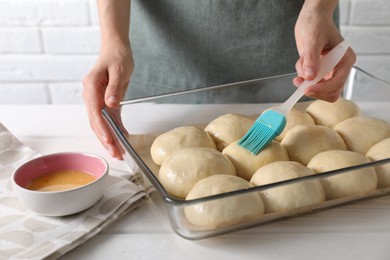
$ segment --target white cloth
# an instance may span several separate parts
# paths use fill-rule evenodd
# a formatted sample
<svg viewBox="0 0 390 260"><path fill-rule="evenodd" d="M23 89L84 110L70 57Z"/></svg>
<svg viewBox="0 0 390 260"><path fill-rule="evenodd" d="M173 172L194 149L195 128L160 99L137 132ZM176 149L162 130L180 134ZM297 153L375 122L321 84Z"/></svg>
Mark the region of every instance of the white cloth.
<svg viewBox="0 0 390 260"><path fill-rule="evenodd" d="M145 190L126 179L121 177L121 173L111 169L108 179L106 192L101 200L92 207L80 213L63 217L48 217L40 216L28 210L17 198L12 189L11 180L12 173L20 165L30 159L39 156L39 153L24 145L18 140L0 123L0 259L55 259L84 242L98 233L106 226L133 209L143 204L146 198Z"/></svg>

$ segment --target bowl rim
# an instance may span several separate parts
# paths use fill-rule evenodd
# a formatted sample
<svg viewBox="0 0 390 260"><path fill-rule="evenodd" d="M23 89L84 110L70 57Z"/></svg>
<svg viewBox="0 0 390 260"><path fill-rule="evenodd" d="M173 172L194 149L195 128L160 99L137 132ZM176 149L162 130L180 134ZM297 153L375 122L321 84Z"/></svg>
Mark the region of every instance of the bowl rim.
<svg viewBox="0 0 390 260"><path fill-rule="evenodd" d="M71 192L86 188L94 184L99 181L108 176L109 172L109 165L106 159L96 154L87 152L55 152L57 153L52 153L38 156L28 160L23 163L16 168L13 172L11 178L12 185L17 187L25 192L37 194L57 194ZM27 188L20 185L15 181L15 177L18 173L18 171L29 164L45 158L63 156L66 155L81 155L86 156L100 160L103 164L105 166L104 173L93 181L81 186L74 188L64 190L52 191L40 191L27 189Z"/></svg>

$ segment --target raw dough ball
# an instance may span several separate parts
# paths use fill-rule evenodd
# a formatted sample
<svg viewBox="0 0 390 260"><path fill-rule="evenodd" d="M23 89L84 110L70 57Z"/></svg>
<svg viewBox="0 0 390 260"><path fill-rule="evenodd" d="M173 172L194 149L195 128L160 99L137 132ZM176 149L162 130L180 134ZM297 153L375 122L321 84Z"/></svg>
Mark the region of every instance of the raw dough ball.
<svg viewBox="0 0 390 260"><path fill-rule="evenodd" d="M237 171L237 175L248 181L249 181L254 173L262 166L269 163L276 161L288 161L289 159L288 155L284 147L280 143L273 141L265 147L258 155L254 155L250 152L244 148L240 146L235 142L231 144L224 149L222 153L226 155L233 163Z"/></svg>
<svg viewBox="0 0 390 260"><path fill-rule="evenodd" d="M264 213L264 205L259 193L257 192L253 192L245 194L216 200L197 204L185 208L185 214L188 220L194 225L208 229L212 229L220 227L232 225L254 219L260 216ZM225 175L214 175L201 180L195 184L185 200L189 200L214 195L242 189L247 189L253 186L248 182L237 176Z"/></svg>
<svg viewBox="0 0 390 260"><path fill-rule="evenodd" d="M319 180L311 180L299 183L295 183L262 191L261 194L265 205L266 213L285 211L291 210L303 207L320 203L325 200L325 195ZM291 161L278 161L266 165L257 170L250 181L253 185L258 186L264 185L314 174L314 172L310 169L297 162Z"/></svg>
<svg viewBox="0 0 390 260"><path fill-rule="evenodd" d="M346 172L326 178L321 179L321 180L327 199L334 199L363 194L367 193L376 189L377 185L377 178L376 173L373 167L372 167ZM370 162L369 159L361 153L350 151L334 150L330 150L318 154L312 158L307 166L317 173L325 172Z"/></svg>
<svg viewBox="0 0 390 260"><path fill-rule="evenodd" d="M166 159L160 167L159 176L158 176L161 183L168 193L181 198L185 198L195 183L200 180L211 175L221 174L232 175L236 175L236 170L230 160L220 152L214 149L199 147L192 147L183 149L174 153L168 157Z"/></svg>
<svg viewBox="0 0 390 260"><path fill-rule="evenodd" d="M334 149L342 150L346 150L347 148L343 140L337 132L332 129L328 127L317 125L298 125L292 129L287 132L285 137L281 143L286 149L288 153L290 160L296 161L304 165L307 165L311 158L317 154L323 151Z"/></svg>
<svg viewBox="0 0 390 260"><path fill-rule="evenodd" d="M217 118L212 121L206 126L205 131L208 132L215 142L218 150L221 151L228 145L242 138L251 127L255 121L254 119L243 115L237 114L226 114Z"/></svg>
<svg viewBox="0 0 390 260"><path fill-rule="evenodd" d="M317 100L313 102L308 106L306 111L311 115L314 120L316 124L321 125L327 126L333 128L339 123L347 119L361 114L361 110L353 101L340 97L337 101L333 103L321 100Z"/></svg>
<svg viewBox="0 0 390 260"><path fill-rule="evenodd" d="M291 111L289 113L286 119L287 120L286 125L284 129L280 135L275 138L275 140L281 142L284 137L289 130L298 125L303 125L305 124L314 125L315 123L312 117L307 113L295 107L293 107Z"/></svg>
<svg viewBox="0 0 390 260"><path fill-rule="evenodd" d="M214 141L212 139L207 132L200 128L192 126L183 126L171 130L158 136L153 143L151 147L151 156L153 160L157 165L161 165L167 156L181 149L191 147L201 147L216 148Z"/></svg>
<svg viewBox="0 0 390 260"><path fill-rule="evenodd" d="M370 149L367 153L366 155L370 160L374 161L378 161L378 160L390 158L390 137L379 142L372 147ZM389 187L390 185L390 163L387 163L376 166L375 167L378 179L378 187Z"/></svg>
<svg viewBox="0 0 390 260"><path fill-rule="evenodd" d="M350 150L366 154L369 149L374 145L380 141L386 138L390 137L390 128L389 124L385 121L377 118L362 116L357 116L345 120L336 125L334 129L339 133L344 140L349 150Z"/></svg>

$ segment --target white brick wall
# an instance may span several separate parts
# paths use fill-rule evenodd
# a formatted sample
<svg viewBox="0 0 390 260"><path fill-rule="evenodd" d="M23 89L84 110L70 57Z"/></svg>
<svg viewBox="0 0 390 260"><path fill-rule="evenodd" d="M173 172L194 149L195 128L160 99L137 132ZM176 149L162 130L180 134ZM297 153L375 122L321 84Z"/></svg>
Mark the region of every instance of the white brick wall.
<svg viewBox="0 0 390 260"><path fill-rule="evenodd" d="M357 54L357 60L356 65L363 69L380 78L390 82L390 0L340 0L341 18L341 30L346 39L349 41Z"/></svg>
<svg viewBox="0 0 390 260"><path fill-rule="evenodd" d="M0 104L66 104L83 103L81 95L82 87L81 81L83 77L89 70L97 58L100 42L98 19L95 0L0 0Z"/></svg>
<svg viewBox="0 0 390 260"><path fill-rule="evenodd" d="M100 43L98 20L95 0L0 0L0 104L67 104L82 103L81 91L82 87L81 80L96 60ZM340 0L341 14L341 29L344 35L349 41L358 55L357 65L377 76L390 82L390 0Z"/></svg>

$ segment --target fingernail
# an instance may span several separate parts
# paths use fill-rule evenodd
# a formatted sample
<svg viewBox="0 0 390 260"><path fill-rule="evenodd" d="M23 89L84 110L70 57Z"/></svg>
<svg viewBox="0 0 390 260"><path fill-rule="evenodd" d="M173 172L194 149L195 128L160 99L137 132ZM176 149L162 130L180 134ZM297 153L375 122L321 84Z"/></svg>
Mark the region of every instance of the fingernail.
<svg viewBox="0 0 390 260"><path fill-rule="evenodd" d="M108 103L115 104L118 102L118 98L115 96L110 96L108 99Z"/></svg>
<svg viewBox="0 0 390 260"><path fill-rule="evenodd" d="M304 73L306 78L309 78L314 77L314 70L310 68L305 68Z"/></svg>

